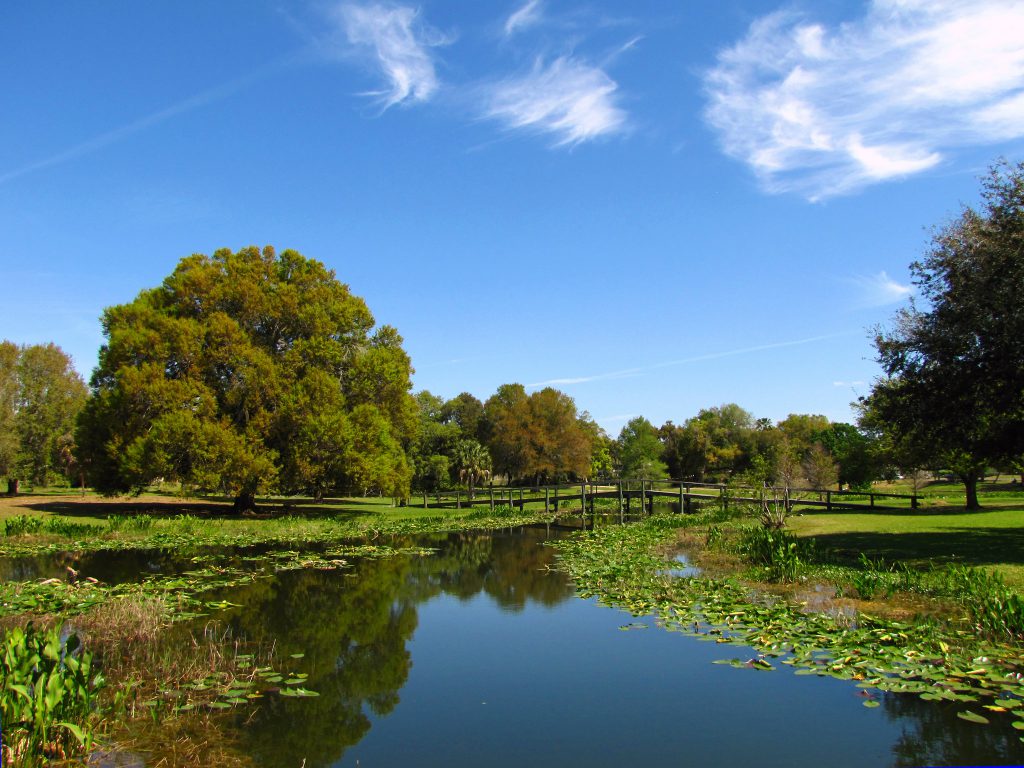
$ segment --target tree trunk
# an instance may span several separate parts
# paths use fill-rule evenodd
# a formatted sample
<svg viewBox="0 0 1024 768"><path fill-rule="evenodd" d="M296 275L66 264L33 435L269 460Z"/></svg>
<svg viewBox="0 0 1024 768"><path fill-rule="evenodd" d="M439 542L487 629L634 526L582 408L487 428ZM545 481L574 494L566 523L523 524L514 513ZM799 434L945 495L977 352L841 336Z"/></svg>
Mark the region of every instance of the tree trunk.
<svg viewBox="0 0 1024 768"><path fill-rule="evenodd" d="M233 511L237 514L248 511L253 511L256 509L255 494L251 491L247 490L243 490L234 499Z"/></svg>
<svg viewBox="0 0 1024 768"><path fill-rule="evenodd" d="M19 493L19 479L14 477L9 477L7 480L8 484L7 496L17 496Z"/></svg>
<svg viewBox="0 0 1024 768"><path fill-rule="evenodd" d="M961 477L966 489L966 499L965 508L968 510L976 510L981 509L977 492L978 478L975 473L970 475Z"/></svg>

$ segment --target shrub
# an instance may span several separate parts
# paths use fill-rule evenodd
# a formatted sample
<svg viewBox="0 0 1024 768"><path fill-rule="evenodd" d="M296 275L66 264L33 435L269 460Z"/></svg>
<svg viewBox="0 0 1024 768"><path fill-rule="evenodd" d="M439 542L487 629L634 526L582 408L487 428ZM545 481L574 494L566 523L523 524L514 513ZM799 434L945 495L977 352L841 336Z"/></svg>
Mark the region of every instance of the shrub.
<svg viewBox="0 0 1024 768"><path fill-rule="evenodd" d="M787 582L796 580L803 566L813 553L813 543L801 540L792 534L782 530L775 530L761 526L746 529L740 544L740 551L751 564L764 567L769 580Z"/></svg>

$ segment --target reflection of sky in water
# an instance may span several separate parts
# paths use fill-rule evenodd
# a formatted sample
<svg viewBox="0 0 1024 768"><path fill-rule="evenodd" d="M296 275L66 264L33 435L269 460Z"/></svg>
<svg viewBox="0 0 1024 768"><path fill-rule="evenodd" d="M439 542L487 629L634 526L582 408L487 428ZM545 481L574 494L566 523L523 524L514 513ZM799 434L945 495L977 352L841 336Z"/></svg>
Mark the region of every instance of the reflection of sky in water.
<svg viewBox="0 0 1024 768"><path fill-rule="evenodd" d="M528 602L520 612L509 612L482 594L466 600L442 594L418 606L419 624L409 648L413 664L399 704L388 717L373 718L373 728L335 765L500 766L604 766L649 765L819 766L914 765L926 762L995 763L1023 755L1014 732L1007 728L1000 733L958 721L954 713L910 697L884 696L882 708L864 708L864 693L850 682L798 675L782 664L773 673L711 665L714 659L752 656L750 649L707 642L660 630L622 631L618 628L635 620L627 614L574 598L550 607ZM930 733L928 745L916 743L914 733Z"/></svg>
<svg viewBox="0 0 1024 768"><path fill-rule="evenodd" d="M848 681L796 675L786 665L769 673L712 664L715 659L752 658L750 648L707 642L658 629L651 621L576 598L564 575L552 570L554 549L538 545L544 529L513 533L436 535L381 542L437 548L433 556L360 560L344 571L291 571L215 596L241 604L216 616L235 636L275 645L278 660L309 676L308 687L321 693L317 698L297 700L268 696L257 709L234 712L241 742L259 766L444 766L585 766L589 768L639 765L832 766L1024 763L1024 750L1012 728L983 727L958 720L955 706L925 703L916 697L864 692ZM186 556L152 552L96 558L93 565L125 578L154 560L165 574L190 562ZM10 570L58 568L63 562L7 562ZM695 575L684 555L672 574ZM620 631L633 622L649 625L646 631ZM867 695L883 704L871 710L862 705Z"/></svg>

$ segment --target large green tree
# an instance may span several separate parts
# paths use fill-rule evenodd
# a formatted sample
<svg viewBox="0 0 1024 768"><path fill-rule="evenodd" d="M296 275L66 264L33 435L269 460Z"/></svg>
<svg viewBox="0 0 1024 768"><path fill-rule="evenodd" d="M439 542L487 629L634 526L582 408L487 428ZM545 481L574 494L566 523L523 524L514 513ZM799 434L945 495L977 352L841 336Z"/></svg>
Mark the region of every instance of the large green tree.
<svg viewBox="0 0 1024 768"><path fill-rule="evenodd" d="M507 384L499 387L496 393L485 402L482 431L487 437L487 447L494 460L496 470L510 479L529 479L536 483L555 481L568 477L582 478L590 475L594 430L587 425L588 418L578 413L573 398L550 387L528 394L522 384Z"/></svg>
<svg viewBox="0 0 1024 768"><path fill-rule="evenodd" d="M16 427L16 422L18 391L17 364L19 353L18 345L4 339L0 344L0 477L11 477L15 467L19 443Z"/></svg>
<svg viewBox="0 0 1024 768"><path fill-rule="evenodd" d="M618 455L621 467L621 477L629 479L664 479L669 471L662 460L663 446L659 438L658 430L644 417L634 417L621 430L617 440Z"/></svg>
<svg viewBox="0 0 1024 768"><path fill-rule="evenodd" d="M159 287L141 292L132 303L107 308L102 320L106 341L91 381L93 395L78 421L79 454L90 481L102 492L136 491L161 476L204 490L222 490L235 496L238 509L250 508L257 493L273 490L321 495L331 488L407 496L411 472L404 452L415 431L418 410L409 392L411 365L396 331L387 325L376 329L368 306L321 263L290 250L277 255L271 247L186 256Z"/></svg>
<svg viewBox="0 0 1024 768"><path fill-rule="evenodd" d="M75 420L87 397L87 388L66 354L55 344L17 346L8 340L0 343L0 475L7 475L10 491L16 488L16 478L24 478L38 485L46 484L62 473L68 477L73 463L68 460Z"/></svg>
<svg viewBox="0 0 1024 768"><path fill-rule="evenodd" d="M1024 164L1001 164L993 167L983 184L981 209L965 207L959 217L937 231L924 258L910 265L919 300L897 314L893 329L877 331L875 343L884 377L874 383L871 394L862 402L865 423L881 430L905 454L935 462L957 473L965 485L967 508L978 509L977 483L986 466L1024 454Z"/></svg>

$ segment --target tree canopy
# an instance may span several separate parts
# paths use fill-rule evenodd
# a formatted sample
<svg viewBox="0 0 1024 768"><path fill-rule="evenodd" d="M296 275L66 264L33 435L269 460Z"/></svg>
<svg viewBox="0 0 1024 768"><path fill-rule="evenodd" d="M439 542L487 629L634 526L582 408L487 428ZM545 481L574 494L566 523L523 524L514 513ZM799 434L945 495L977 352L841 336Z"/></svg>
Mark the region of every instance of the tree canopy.
<svg viewBox="0 0 1024 768"><path fill-rule="evenodd" d="M246 248L185 257L159 287L141 292L133 302L106 309L101 322L107 340L91 380L92 396L81 415L77 433L80 453L91 483L101 492L137 491L160 476L202 489L229 491L240 506L250 506L256 493L274 490L320 496L331 488L407 496L411 472L404 451L415 432L417 409L410 391L411 364L396 330L386 325L375 329L370 309L321 263L290 250Z"/></svg>
<svg viewBox="0 0 1024 768"><path fill-rule="evenodd" d="M484 405L486 442L497 471L509 478L530 479L536 482L552 481L569 476L582 478L589 475L595 431L578 412L572 398L550 387L528 394L522 384L507 384L499 387L497 391Z"/></svg>
<svg viewBox="0 0 1024 768"><path fill-rule="evenodd" d="M1024 193L1024 163L1013 166L1004 163L993 167L983 181L981 210L965 207L959 217L937 231L925 256L910 267L921 305L915 301L897 314L893 328L876 332L875 344L885 376L874 383L871 394L862 401L863 423L882 433L907 463L931 461L957 473L966 485L968 508L978 508L977 480L987 465L1024 456Z"/></svg>
<svg viewBox="0 0 1024 768"><path fill-rule="evenodd" d="M86 399L87 389L68 356L55 344L17 346L8 340L0 343L0 475L24 478L36 484L46 484L62 473L69 481L74 464L72 457L73 440L72 436L76 417Z"/></svg>

